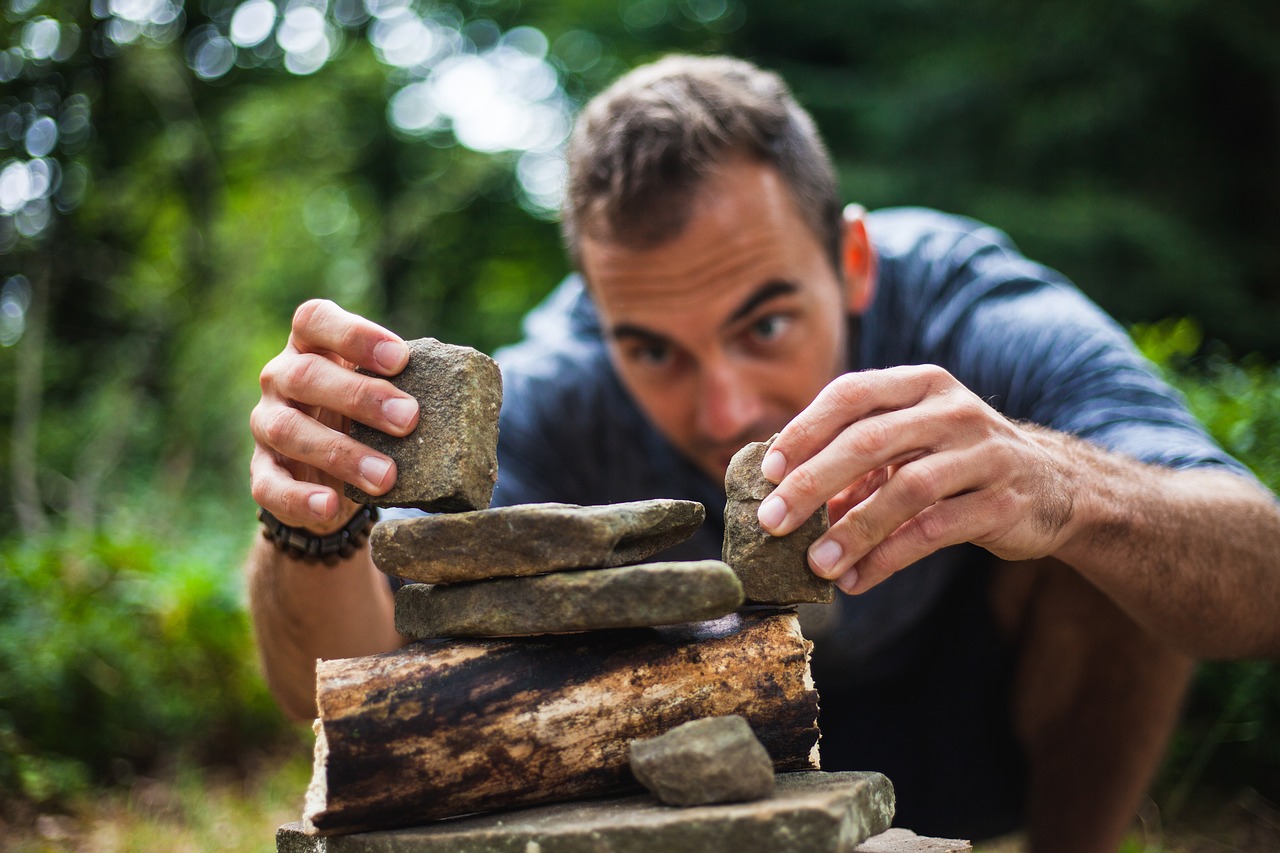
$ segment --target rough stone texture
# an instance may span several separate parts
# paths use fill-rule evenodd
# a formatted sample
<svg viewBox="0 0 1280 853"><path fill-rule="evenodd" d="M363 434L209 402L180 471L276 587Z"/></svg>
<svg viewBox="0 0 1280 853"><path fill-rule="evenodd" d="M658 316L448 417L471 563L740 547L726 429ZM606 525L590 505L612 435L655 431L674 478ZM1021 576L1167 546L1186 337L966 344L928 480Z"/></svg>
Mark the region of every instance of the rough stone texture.
<svg viewBox="0 0 1280 853"><path fill-rule="evenodd" d="M396 593L395 624L401 634L416 639L451 637L508 637L617 628L644 627L702 621L727 615L743 603L742 586L730 568L720 561L702 561L657 563L556 573L537 577L512 578L437 586L410 583Z"/></svg>
<svg viewBox="0 0 1280 853"><path fill-rule="evenodd" d="M496 853L775 853L779 851L852 853L860 842L889 828L895 808L892 785L882 774L861 772L814 772L779 774L775 796L763 801L676 809L663 805L648 795L560 804L435 823L410 829L380 831L322 838L305 835L300 823L285 824L277 833L277 853Z"/></svg>
<svg viewBox="0 0 1280 853"><path fill-rule="evenodd" d="M376 565L385 573L426 583L444 583L531 575L567 569L617 566L636 562L686 540L704 523L705 509L701 503L678 500L651 500L607 505L582 507L568 504L534 504L419 518L391 520L376 525L371 536L371 554Z"/></svg>
<svg viewBox="0 0 1280 853"><path fill-rule="evenodd" d="M730 565L742 581L746 602L768 604L828 603L834 600L834 585L814 574L807 564L807 549L828 527L827 508L823 506L792 533L781 537L772 536L759 525L757 514L760 504L775 486L761 475L760 464L772 440L748 444L733 457L726 474L725 534L722 559Z"/></svg>
<svg viewBox="0 0 1280 853"><path fill-rule="evenodd" d="M636 778L661 801L670 805L687 806L755 800L770 796L774 789L774 773L771 759L746 720L738 714L695 720L676 727L658 737L634 740L630 745L630 767Z"/></svg>
<svg viewBox="0 0 1280 853"><path fill-rule="evenodd" d="M968 840L921 837L907 829L891 828L880 834L868 839L855 849L855 853L968 853L974 849Z"/></svg>
<svg viewBox="0 0 1280 853"><path fill-rule="evenodd" d="M474 349L446 344L430 337L408 342L410 357L406 368L390 381L417 399L420 407L419 423L413 432L401 439L359 423L352 423L350 436L395 460L398 478L388 494L374 497L348 483L345 492L351 500L384 507L401 506L446 512L488 508L497 477L498 418L502 399L502 381L498 366L492 359Z"/></svg>
<svg viewBox="0 0 1280 853"><path fill-rule="evenodd" d="M381 655L318 661L316 668L317 717L313 772L303 808L308 830L326 836L405 826L490 811L620 794L637 788L628 766L628 744L692 720L736 713L746 718L781 772L819 769L818 697L808 665L812 644L802 636L795 612L761 609L713 620L672 626L505 639L464 639L418 642Z"/></svg>

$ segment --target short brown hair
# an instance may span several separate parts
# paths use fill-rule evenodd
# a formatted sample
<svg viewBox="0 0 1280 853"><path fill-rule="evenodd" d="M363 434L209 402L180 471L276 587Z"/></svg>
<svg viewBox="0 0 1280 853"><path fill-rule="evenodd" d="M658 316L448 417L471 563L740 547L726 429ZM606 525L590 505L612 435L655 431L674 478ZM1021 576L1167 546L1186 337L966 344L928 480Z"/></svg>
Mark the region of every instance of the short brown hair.
<svg viewBox="0 0 1280 853"><path fill-rule="evenodd" d="M736 58L674 55L627 73L587 104L579 118L568 148L568 185L562 218L562 234L572 260L581 271L580 244L583 235L635 248L650 248L679 235L687 223L697 189L716 166L743 154L775 167L790 191L799 211L828 254L838 275L841 270L841 207L832 163L811 119L778 75Z"/></svg>

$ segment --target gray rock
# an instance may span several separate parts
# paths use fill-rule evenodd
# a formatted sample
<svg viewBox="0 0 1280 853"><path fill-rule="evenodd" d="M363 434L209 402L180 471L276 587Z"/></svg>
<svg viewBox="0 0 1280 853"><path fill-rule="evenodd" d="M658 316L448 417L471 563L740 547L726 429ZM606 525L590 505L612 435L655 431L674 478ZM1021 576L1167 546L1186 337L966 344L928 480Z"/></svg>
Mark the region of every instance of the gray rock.
<svg viewBox="0 0 1280 853"><path fill-rule="evenodd" d="M396 592L395 625L400 634L416 639L450 637L503 637L675 624L721 618L742 604L742 587L730 568L717 560L655 563L613 568L569 571L535 577L511 578L435 586L408 584Z"/></svg>
<svg viewBox="0 0 1280 853"><path fill-rule="evenodd" d="M697 719L680 725L657 737L633 740L630 744L630 767L634 776L663 803L680 806L687 806L755 800L770 796L775 788L772 761L745 718L737 715Z"/></svg>
<svg viewBox="0 0 1280 853"><path fill-rule="evenodd" d="M704 522L705 508L698 502L674 500L652 500L608 505L582 507L564 504L535 504L383 522L375 526L370 539L372 559L386 573L426 583L451 583L500 577L516 577L569 569L617 566L636 562L685 540Z"/></svg>
<svg viewBox="0 0 1280 853"><path fill-rule="evenodd" d="M305 836L300 823L285 824L277 833L277 853L554 853L767 853L813 851L852 853L860 842L889 828L895 810L892 784L880 773L822 771L779 774L775 795L763 801L676 809L665 806L647 795L561 804L439 822L410 829L378 831L323 838Z"/></svg>
<svg viewBox="0 0 1280 853"><path fill-rule="evenodd" d="M807 550L828 527L827 509L824 505L792 533L779 537L772 536L759 525L757 515L760 504L775 487L760 473L760 464L773 439L766 442L749 443L733 457L726 474L725 536L722 557L742 580L746 602L768 604L828 603L834 600L834 584L815 575L808 565Z"/></svg>
<svg viewBox="0 0 1280 853"><path fill-rule="evenodd" d="M348 483L345 492L351 500L384 507L399 506L446 512L487 508L497 479L498 418L502 397L502 381L498 366L492 359L474 349L446 344L429 337L408 342L411 357L405 369L391 380L394 385L417 399L420 407L420 420L414 431L404 438L394 437L357 422L351 425L350 436L395 460L398 478L388 494L374 497Z"/></svg>
<svg viewBox="0 0 1280 853"><path fill-rule="evenodd" d="M856 848L855 853L971 853L973 847L968 840L922 837L904 828L892 828L868 839Z"/></svg>

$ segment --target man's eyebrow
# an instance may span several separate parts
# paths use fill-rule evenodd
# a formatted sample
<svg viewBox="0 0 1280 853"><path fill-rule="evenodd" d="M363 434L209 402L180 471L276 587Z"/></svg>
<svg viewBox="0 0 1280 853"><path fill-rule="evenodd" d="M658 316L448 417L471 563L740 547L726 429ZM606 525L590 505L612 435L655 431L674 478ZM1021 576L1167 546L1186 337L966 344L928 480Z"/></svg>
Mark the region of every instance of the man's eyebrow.
<svg viewBox="0 0 1280 853"><path fill-rule="evenodd" d="M661 344L669 344L669 339L665 336L633 324L622 323L611 328L608 333L609 337L616 341L628 338L638 339L646 343Z"/></svg>
<svg viewBox="0 0 1280 853"><path fill-rule="evenodd" d="M782 280L771 280L760 287L743 302L724 323L726 327L734 324L748 316L763 304L777 297L796 293L799 289L796 284Z"/></svg>
<svg viewBox="0 0 1280 853"><path fill-rule="evenodd" d="M795 283L780 280L772 280L765 283L748 297L723 324L726 327L733 325L751 314L760 306L777 297L796 293L799 289ZM637 325L628 323L621 323L608 330L608 336L615 341L630 338L637 339L646 343L661 344L670 344L670 339L666 336Z"/></svg>

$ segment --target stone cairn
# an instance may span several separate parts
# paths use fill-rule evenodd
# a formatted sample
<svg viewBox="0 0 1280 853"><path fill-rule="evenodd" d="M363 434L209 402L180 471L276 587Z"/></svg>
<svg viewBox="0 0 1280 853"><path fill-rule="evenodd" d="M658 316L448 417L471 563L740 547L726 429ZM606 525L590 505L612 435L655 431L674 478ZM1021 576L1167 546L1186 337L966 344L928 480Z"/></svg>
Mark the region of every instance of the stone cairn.
<svg viewBox="0 0 1280 853"><path fill-rule="evenodd" d="M427 339L411 342L409 366L392 382L419 400L421 415L417 429L403 439L353 424L352 436L393 458L399 468L396 487L378 498L348 487L348 496L381 506L411 506L438 513L376 524L370 539L373 562L387 574L415 581L396 592L395 620L398 631L416 642L394 653L317 663L316 758L302 822L279 849L330 849L300 839L409 825L514 806L567 802L633 790L638 779L683 819L647 817L652 826L671 824L693 849L729 849L718 845L736 831L746 833L734 850L764 849L753 846L773 824L789 839L800 838L796 815L808 815L816 845L788 849L845 849L887 828L893 813L892 786L878 773L818 773L817 695L809 673L809 644L792 609L780 605L832 601L831 586L808 571L804 551L826 527L825 509L789 537L773 538L761 530L754 515L772 486L759 475L765 444L750 445L735 456L728 477L724 561L649 562L643 560L690 537L705 514L702 504L666 499L592 507L551 503L488 509L497 476L497 424L502 380L496 363L474 350ZM614 813L591 836L599 839L622 826L619 838L632 838L636 829ZM675 849L667 837L646 835L648 849ZM718 839L716 847L696 848L697 839ZM455 840L438 849L472 849Z"/></svg>

